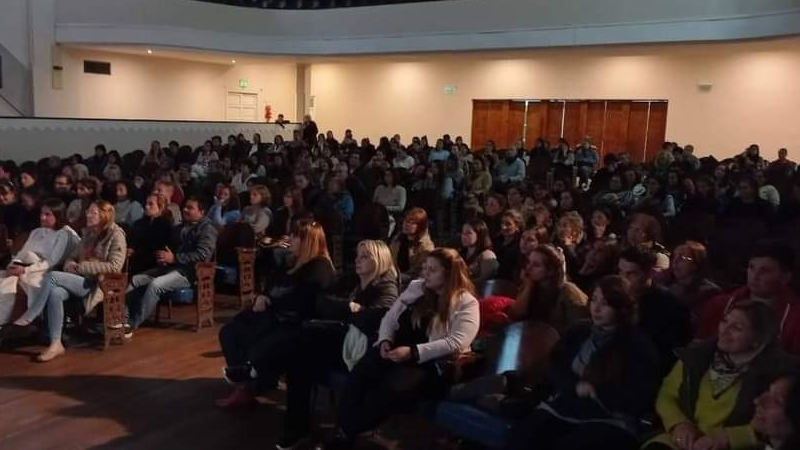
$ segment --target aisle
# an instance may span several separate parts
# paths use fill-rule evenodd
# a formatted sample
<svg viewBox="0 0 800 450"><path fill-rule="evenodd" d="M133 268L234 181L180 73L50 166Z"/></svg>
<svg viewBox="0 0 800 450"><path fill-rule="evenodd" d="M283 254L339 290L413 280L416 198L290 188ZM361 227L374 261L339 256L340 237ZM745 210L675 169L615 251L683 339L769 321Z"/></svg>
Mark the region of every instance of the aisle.
<svg viewBox="0 0 800 450"><path fill-rule="evenodd" d="M11 353L0 353L0 450L87 449L272 449L279 433L282 417L283 391L258 399L263 405L251 410L231 413L213 408L213 401L228 391L220 376L223 361L217 341L217 329L195 333L182 324L192 323L193 307L175 308L173 323L159 328L145 328L136 334L129 345L115 346L104 352L92 346L83 345L68 349L67 355L46 364L30 362L39 347L22 347ZM430 442L418 442L423 438L430 438L430 433L420 432L419 419L406 417L389 424L381 434L394 435L392 429L407 430L403 445L380 438L364 442L359 448L422 448L430 446ZM227 320L235 311L220 310L217 320Z"/></svg>

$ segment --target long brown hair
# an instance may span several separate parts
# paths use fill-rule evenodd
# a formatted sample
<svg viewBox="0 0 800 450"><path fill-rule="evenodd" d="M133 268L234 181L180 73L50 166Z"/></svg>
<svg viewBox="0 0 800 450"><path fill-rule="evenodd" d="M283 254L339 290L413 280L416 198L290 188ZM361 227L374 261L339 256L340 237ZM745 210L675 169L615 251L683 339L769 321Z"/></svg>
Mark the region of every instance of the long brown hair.
<svg viewBox="0 0 800 450"><path fill-rule="evenodd" d="M333 266L328 250L325 234L322 225L313 220L300 220L295 223L291 234L300 240L299 247L297 250L293 267L287 272L291 274L294 273L311 260L320 257L324 258Z"/></svg>
<svg viewBox="0 0 800 450"><path fill-rule="evenodd" d="M451 248L436 248L428 254L428 258L436 259L442 266L447 274L441 296L426 291L426 298L421 311L414 310L412 314L412 321L417 327L421 323L422 317L432 313L431 327L438 326L447 326L450 314L458 298L465 293L475 296L475 288L470 277L468 267L457 251Z"/></svg>

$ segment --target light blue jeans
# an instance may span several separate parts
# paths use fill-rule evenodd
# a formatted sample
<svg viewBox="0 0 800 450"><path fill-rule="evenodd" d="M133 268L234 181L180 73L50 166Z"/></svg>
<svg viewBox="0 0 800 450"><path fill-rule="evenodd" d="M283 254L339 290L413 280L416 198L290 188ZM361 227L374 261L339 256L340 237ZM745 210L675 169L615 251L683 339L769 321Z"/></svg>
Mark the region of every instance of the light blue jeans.
<svg viewBox="0 0 800 450"><path fill-rule="evenodd" d="M175 290L191 286L189 280L176 270L172 270L164 274L160 274L164 269L156 269L133 276L131 283L128 289L127 300L129 315L129 324L134 329L138 328L153 312L163 294Z"/></svg>
<svg viewBox="0 0 800 450"><path fill-rule="evenodd" d="M60 341L62 334L64 315L64 308L63 303L71 297L83 298L89 295L96 283L84 277L73 273L57 271L52 271L46 276L39 297L33 301L31 306L23 317L27 320L33 320L38 315L42 308L46 306L46 314L48 331L51 342ZM32 318L25 317L30 313Z"/></svg>

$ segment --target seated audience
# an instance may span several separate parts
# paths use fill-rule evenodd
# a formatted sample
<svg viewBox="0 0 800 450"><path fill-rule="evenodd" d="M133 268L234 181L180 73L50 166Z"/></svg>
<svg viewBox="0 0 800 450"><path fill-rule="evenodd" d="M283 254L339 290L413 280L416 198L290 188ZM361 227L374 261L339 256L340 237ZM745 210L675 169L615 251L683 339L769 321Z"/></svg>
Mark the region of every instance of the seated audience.
<svg viewBox="0 0 800 450"><path fill-rule="evenodd" d="M772 312L766 304L754 302L741 302L728 311L719 325L716 339L699 342L682 351L679 359L663 382L655 405L666 432L652 439L644 446L644 450L671 449L726 449L755 448L759 443L750 422L753 416L756 396L767 388L770 380L791 367L792 360L775 345L776 326Z"/></svg>
<svg viewBox="0 0 800 450"><path fill-rule="evenodd" d="M335 275L333 264L330 258L324 232L320 223L311 220L303 219L294 223L288 249L278 267L278 277L271 285L266 295L259 295L250 309L242 311L220 330L219 339L227 365L223 372L226 380L234 385L234 389L229 396L216 402L219 407L234 407L252 403L253 382L260 378L266 386L275 387L278 377L283 373L301 333L301 322L314 318L317 300L333 283Z"/></svg>
<svg viewBox="0 0 800 450"><path fill-rule="evenodd" d="M521 213L515 210L508 210L502 213L502 218L500 226L500 236L495 241L494 247L499 264L497 274L497 278L507 280L515 280L524 258L520 251L520 239L524 226L524 221Z"/></svg>
<svg viewBox="0 0 800 450"><path fill-rule="evenodd" d="M191 286L195 276L195 263L212 260L215 251L217 230L206 216L206 206L200 198L190 196L184 203L183 214L183 224L180 230L178 243L171 248L167 246L154 252L157 266L132 277L126 300L128 307L128 322L126 326L126 335L131 335L153 312L162 295L174 290Z"/></svg>
<svg viewBox="0 0 800 450"><path fill-rule="evenodd" d="M129 193L130 189L128 183L124 181L117 181L115 185L115 196L116 200L114 204L115 212L115 222L129 229L137 221L143 217L143 209L141 204L137 201L129 198Z"/></svg>
<svg viewBox="0 0 800 450"><path fill-rule="evenodd" d="M169 246L171 242L173 228L172 221L168 216L166 201L161 195L149 195L145 201L144 210L144 216L135 222L128 237L130 255L129 259L128 272L133 275L141 273L157 266L156 252L163 250Z"/></svg>
<svg viewBox="0 0 800 450"><path fill-rule="evenodd" d="M448 382L442 375L441 364L448 358L468 350L479 329L479 307L466 265L454 249L440 248L432 251L426 258L421 279L414 280L394 303L382 320L376 346L371 347L352 370L341 398L337 420L338 426L335 432L325 440L326 448L346 448L352 445L356 437L362 432L373 429L392 414L412 405L422 396L427 399L441 397L446 391Z"/></svg>
<svg viewBox="0 0 800 450"><path fill-rule="evenodd" d="M103 293L98 286L98 276L107 273L120 273L123 267L127 250L124 232L114 221L114 207L103 199L92 203L86 211L86 224L80 245L76 247L63 265L62 271L51 271L47 276L37 297L33 300L29 310L42 310L41 304L45 305L50 346L37 356L37 361L46 362L64 354L65 350L61 340L64 317L64 302L73 297L82 298L84 314L89 314L103 299Z"/></svg>
<svg viewBox="0 0 800 450"><path fill-rule="evenodd" d="M154 184L152 193L164 197L167 204L167 213L169 218L170 216L173 225L180 225L182 218L182 214L180 206L173 200L176 194L176 188L174 182L167 180L159 180Z"/></svg>
<svg viewBox="0 0 800 450"><path fill-rule="evenodd" d="M776 379L767 390L757 397L755 401L755 413L750 424L760 441L764 446L765 450L789 450L800 448L800 373L796 370Z"/></svg>
<svg viewBox="0 0 800 450"><path fill-rule="evenodd" d="M336 177L330 177L327 182L327 188L326 193L332 200L334 210L341 215L347 225L352 220L355 210L355 204L352 196L349 191L345 188L341 179Z"/></svg>
<svg viewBox="0 0 800 450"><path fill-rule="evenodd" d="M406 189L402 186L396 183L397 174L391 170L385 170L383 177L384 183L376 187L373 196L373 201L384 206L391 214L400 214L405 210L406 204Z"/></svg>
<svg viewBox="0 0 800 450"><path fill-rule="evenodd" d="M563 253L559 248L546 244L538 246L527 255L527 266L523 269L522 286L516 300L508 310L509 317L513 320L529 320L547 323L560 332L588 316L587 297L576 285L568 281L564 270L565 262Z"/></svg>
<svg viewBox="0 0 800 450"><path fill-rule="evenodd" d="M649 214L643 213L634 213L631 218L626 233L626 240L627 246L654 253L656 260L654 268L658 272L668 270L670 260L668 252L664 246L658 242L661 238L661 225L655 217Z"/></svg>
<svg viewBox="0 0 800 450"><path fill-rule="evenodd" d="M697 330L699 325L699 315L706 301L713 296L720 293L721 289L717 284L707 278L707 254L705 246L695 241L687 241L675 248L669 270L670 279L665 286L672 294L689 308L692 320L693 330Z"/></svg>
<svg viewBox="0 0 800 450"><path fill-rule="evenodd" d="M271 198L270 192L266 186L262 185L253 185L249 191L249 205L242 209L241 221L250 225L253 229L256 236L263 236L269 227L272 219L272 212L270 208Z"/></svg>
<svg viewBox="0 0 800 450"><path fill-rule="evenodd" d="M319 326L311 322L303 331L300 341L300 348L290 362L287 375L287 400L283 434L278 444L278 448L291 448L309 435L311 421L311 394L314 381L318 381L331 372L348 373L376 341L382 317L398 297L398 273L394 266L389 248L383 241L365 240L358 243L355 264L355 271L359 282L346 300L328 298L317 308L321 318L336 321L333 325Z"/></svg>
<svg viewBox="0 0 800 450"><path fill-rule="evenodd" d="M793 355L800 355L800 300L790 285L791 273L795 263L794 251L781 242L762 242L751 254L747 271L747 281L746 285L716 296L707 301L699 313L700 326L697 332L697 337L707 337L713 335L715 329L726 312L738 302L750 300L764 303L770 306L779 326L778 341L782 348Z"/></svg>
<svg viewBox="0 0 800 450"><path fill-rule="evenodd" d="M689 310L687 306L679 301L667 290L654 284L653 273L657 259L653 253L634 248L629 248L620 255L618 267L619 274L628 281L632 293L637 301L638 309L638 323L643 332L650 337L659 353L661 363L662 375L666 373L675 361L675 351L685 346L691 340L691 324Z"/></svg>
<svg viewBox="0 0 800 450"><path fill-rule="evenodd" d="M28 298L29 306L33 306L31 302L38 297L45 277L49 271L60 267L80 240L76 232L66 224L65 205L59 198L44 200L40 210L40 226L31 232L22 248L12 258L5 271L0 271L0 326L4 325L10 320L15 301L18 287L23 289ZM36 303L37 309L30 308L18 319L13 323L17 326L26 326L42 313L45 302Z"/></svg>
<svg viewBox="0 0 800 450"><path fill-rule="evenodd" d="M583 219L579 213L575 211L567 211L558 219L554 244L563 251L566 261L567 274L572 278L577 275L583 263L585 256L589 249L584 230L584 223Z"/></svg>
<svg viewBox="0 0 800 450"><path fill-rule="evenodd" d="M435 247L428 232L428 216L425 210L420 208L412 208L404 214L400 232L392 239L390 247L394 261L401 275L401 283L404 285L419 275L427 255Z"/></svg>
<svg viewBox="0 0 800 450"><path fill-rule="evenodd" d="M658 356L648 336L636 327L636 301L623 277L609 276L600 280L593 292L590 303L591 322L578 324L568 330L552 352L549 381L555 386L555 393L515 426L509 449L524 449L536 448L553 450L592 449L605 448L619 450L636 449L638 418L651 409L660 378Z"/></svg>
<svg viewBox="0 0 800 450"><path fill-rule="evenodd" d="M268 233L273 239L280 239L289 236L293 222L298 218L304 216L305 212L302 194L301 190L292 186L285 190L283 196L283 205L275 211Z"/></svg>
<svg viewBox="0 0 800 450"><path fill-rule="evenodd" d="M479 286L488 280L494 277L497 271L498 265L497 257L492 250L492 242L490 237L488 228L483 220L477 219L473 219L463 224L461 232L461 255L468 267L471 279L474 285Z"/></svg>
<svg viewBox="0 0 800 450"><path fill-rule="evenodd" d="M79 229L83 228L87 210L91 203L98 199L100 194L101 183L97 178L91 177L79 179L76 185L77 198L72 201L68 206L67 211L67 219L69 224L75 229Z"/></svg>
<svg viewBox="0 0 800 450"><path fill-rule="evenodd" d="M7 238L12 239L20 235L26 231L24 218L26 214L22 205L20 204L17 191L13 184L7 181L2 181L0 184L0 220L6 226Z"/></svg>
<svg viewBox="0 0 800 450"><path fill-rule="evenodd" d="M213 206L208 209L208 215L214 225L220 228L239 221L241 217L240 204L238 195L230 185L224 184L220 184L217 188Z"/></svg>

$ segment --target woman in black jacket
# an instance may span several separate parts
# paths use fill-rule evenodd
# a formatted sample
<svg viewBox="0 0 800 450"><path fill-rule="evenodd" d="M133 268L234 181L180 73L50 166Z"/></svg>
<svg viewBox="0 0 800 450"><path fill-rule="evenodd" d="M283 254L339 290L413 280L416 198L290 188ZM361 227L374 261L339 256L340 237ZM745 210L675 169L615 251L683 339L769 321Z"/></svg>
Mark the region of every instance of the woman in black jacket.
<svg viewBox="0 0 800 450"><path fill-rule="evenodd" d="M625 280L613 275L600 279L592 296L590 305L591 323L578 325L567 331L551 357L551 381L555 388L555 393L514 429L510 449L582 449L611 448L621 450L636 447L636 419L651 408L659 383L659 367L657 353L651 342L635 325L636 303Z"/></svg>
<svg viewBox="0 0 800 450"><path fill-rule="evenodd" d="M524 259L520 251L519 241L524 227L524 220L522 214L515 210L507 210L501 215L500 235L495 242L494 248L499 263L496 278L506 280L517 280Z"/></svg>
<svg viewBox="0 0 800 450"><path fill-rule="evenodd" d="M158 195L151 195L146 198L144 209L144 216L133 224L130 235L129 242L130 256L128 272L132 275L137 274L157 266L155 254L156 250L162 250L169 245L172 234L172 220L164 214L167 206L166 199Z"/></svg>
<svg viewBox="0 0 800 450"><path fill-rule="evenodd" d="M324 379L332 372L347 373L375 341L382 318L397 298L399 278L389 248L383 241L365 240L358 243L355 264L355 271L360 281L347 300L324 299L318 306L318 316L324 320L307 322L303 330L299 347L294 352L295 357L290 363L287 374L287 407L282 439L277 444L278 448L292 448L309 435L311 418L310 399L313 383Z"/></svg>
<svg viewBox="0 0 800 450"><path fill-rule="evenodd" d="M242 311L220 330L219 339L227 364L224 370L225 379L236 387L231 395L216 402L219 407L234 407L252 403L253 399L249 387L257 378L269 385L274 385L278 377L286 366L290 353L294 351L304 321L314 318L317 299L334 283L335 273L328 251L324 230L318 222L311 220L295 221L289 241L289 252L278 277L269 290L267 295L258 295L251 310Z"/></svg>

